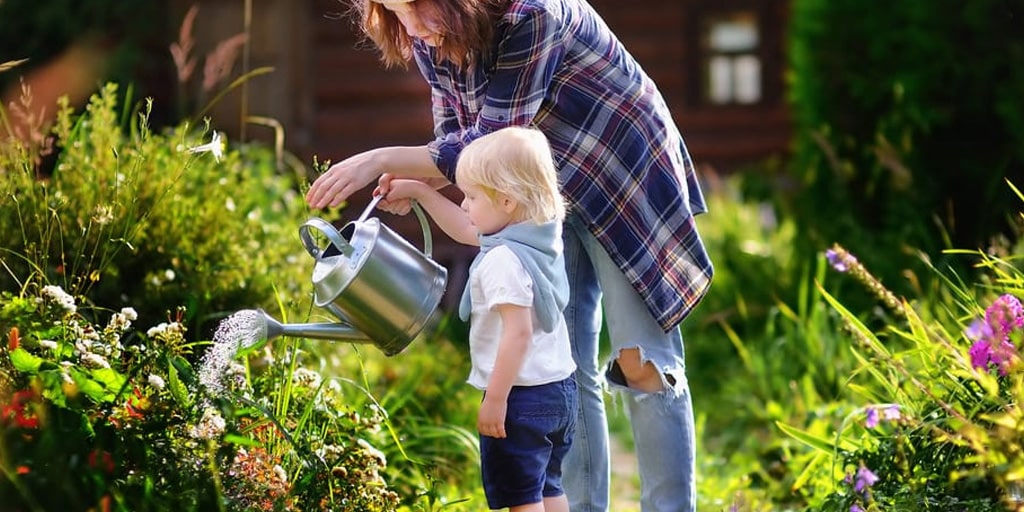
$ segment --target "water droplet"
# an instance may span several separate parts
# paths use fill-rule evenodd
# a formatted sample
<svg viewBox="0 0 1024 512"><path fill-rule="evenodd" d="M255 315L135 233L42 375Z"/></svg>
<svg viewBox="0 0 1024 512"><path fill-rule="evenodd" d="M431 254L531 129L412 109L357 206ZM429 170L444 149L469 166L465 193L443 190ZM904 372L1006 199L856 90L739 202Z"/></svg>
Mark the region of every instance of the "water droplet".
<svg viewBox="0 0 1024 512"><path fill-rule="evenodd" d="M221 321L213 337L213 344L203 356L199 373L199 381L211 393L216 395L224 393L226 386L223 379L226 370L240 349L248 348L262 341L265 336L265 320L262 314L256 310L243 310L235 313Z"/></svg>

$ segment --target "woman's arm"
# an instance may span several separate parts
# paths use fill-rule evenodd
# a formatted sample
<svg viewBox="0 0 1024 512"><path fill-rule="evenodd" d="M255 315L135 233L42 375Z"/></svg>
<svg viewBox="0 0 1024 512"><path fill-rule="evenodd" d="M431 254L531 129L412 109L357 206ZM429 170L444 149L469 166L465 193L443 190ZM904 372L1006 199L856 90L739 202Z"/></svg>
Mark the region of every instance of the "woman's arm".
<svg viewBox="0 0 1024 512"><path fill-rule="evenodd" d="M314 209L337 206L357 191L367 186L385 172L404 178L431 178L444 179L434 162L427 146L395 146L378 148L354 155L332 166L314 181L306 196L307 203Z"/></svg>

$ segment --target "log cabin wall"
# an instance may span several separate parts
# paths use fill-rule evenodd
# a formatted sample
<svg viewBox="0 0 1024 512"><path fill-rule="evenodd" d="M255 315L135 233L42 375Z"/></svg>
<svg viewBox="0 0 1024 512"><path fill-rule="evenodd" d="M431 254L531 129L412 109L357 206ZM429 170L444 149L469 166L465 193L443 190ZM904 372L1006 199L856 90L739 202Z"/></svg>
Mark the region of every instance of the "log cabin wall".
<svg viewBox="0 0 1024 512"><path fill-rule="evenodd" d="M782 96L782 36L788 2L763 0L651 0L643 2L623 2L619 0L592 0L593 5L659 86L673 112L696 163L704 169L727 173L771 155L786 152L789 136L789 120ZM329 18L341 5L334 0L314 0L310 24L312 129L309 150L324 157L331 155L334 159L383 144L419 144L429 139L431 132L428 90L415 70L384 70L372 49L359 49L359 39L350 21ZM704 78L700 60L700 19L717 13L744 9L754 10L760 19L763 79L762 100L752 105L710 105L698 95Z"/></svg>

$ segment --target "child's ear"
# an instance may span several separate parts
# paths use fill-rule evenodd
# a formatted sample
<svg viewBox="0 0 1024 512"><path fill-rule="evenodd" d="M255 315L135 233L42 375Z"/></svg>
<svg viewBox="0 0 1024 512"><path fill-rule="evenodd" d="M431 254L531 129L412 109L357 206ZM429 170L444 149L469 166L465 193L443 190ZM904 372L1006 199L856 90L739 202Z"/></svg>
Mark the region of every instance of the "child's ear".
<svg viewBox="0 0 1024 512"><path fill-rule="evenodd" d="M502 210L509 214L513 213L517 209L518 205L518 201L511 197L503 194L501 201Z"/></svg>

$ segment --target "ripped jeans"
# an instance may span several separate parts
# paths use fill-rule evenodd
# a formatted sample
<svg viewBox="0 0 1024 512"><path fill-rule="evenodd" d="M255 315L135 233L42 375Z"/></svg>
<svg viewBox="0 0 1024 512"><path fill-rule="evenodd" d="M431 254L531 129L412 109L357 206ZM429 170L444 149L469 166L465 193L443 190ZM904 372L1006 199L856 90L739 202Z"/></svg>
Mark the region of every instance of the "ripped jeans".
<svg viewBox="0 0 1024 512"><path fill-rule="evenodd" d="M660 327L624 275L576 215L570 214L566 220L563 235L570 288L570 301L565 311L574 358L578 366L576 377L580 392L579 411L573 444L563 463L563 483L572 512L606 512L609 508L610 456L604 398L605 383L613 391L623 393L631 423L641 485L641 512L683 511L692 512L696 509L695 471L695 431L691 398L685 371L683 343L678 327L666 333ZM628 388L614 360L622 349L639 348L642 362L650 361L662 370L664 392L646 393ZM599 337L602 324L602 309L607 312L607 327L611 345L611 360L602 366L599 361Z"/></svg>

